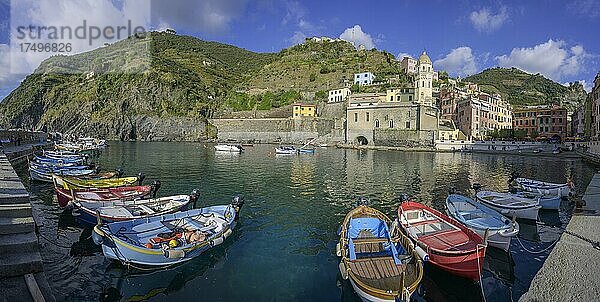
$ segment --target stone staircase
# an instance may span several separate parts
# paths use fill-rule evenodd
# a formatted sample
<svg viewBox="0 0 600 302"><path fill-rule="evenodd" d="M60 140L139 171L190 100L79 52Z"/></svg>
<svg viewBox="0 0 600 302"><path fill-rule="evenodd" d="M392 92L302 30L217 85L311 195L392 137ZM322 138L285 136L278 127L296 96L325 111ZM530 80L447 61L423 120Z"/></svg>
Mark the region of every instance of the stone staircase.
<svg viewBox="0 0 600 302"><path fill-rule="evenodd" d="M24 296L23 289L32 292L32 285L39 292L39 288L48 289L49 287L43 273L43 264L39 249L38 238L36 234L35 222L32 213L32 207L28 193L5 155L0 152L0 296L6 301L44 301L53 300L51 293L38 296L34 293Z"/></svg>

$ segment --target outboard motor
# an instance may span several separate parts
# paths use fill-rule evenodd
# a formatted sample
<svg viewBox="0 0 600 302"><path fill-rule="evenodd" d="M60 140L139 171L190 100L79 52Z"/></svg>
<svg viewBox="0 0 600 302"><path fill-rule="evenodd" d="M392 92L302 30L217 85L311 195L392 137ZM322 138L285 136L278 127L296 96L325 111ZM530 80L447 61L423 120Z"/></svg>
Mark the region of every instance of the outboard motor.
<svg viewBox="0 0 600 302"><path fill-rule="evenodd" d="M118 168L117 170L116 168L117 177L120 178L124 175L124 170L122 168Z"/></svg>
<svg viewBox="0 0 600 302"><path fill-rule="evenodd" d="M236 216L235 219L237 220L239 217L239 213L241 209L245 202L245 199L243 195L240 194L233 196L231 204L236 212Z"/></svg>
<svg viewBox="0 0 600 302"><path fill-rule="evenodd" d="M101 170L101 168L99 165L95 167L95 174L99 174Z"/></svg>
<svg viewBox="0 0 600 302"><path fill-rule="evenodd" d="M150 186L151 186L151 194L152 198L156 198L157 193L159 189L161 186L161 182L158 180L154 180Z"/></svg>
<svg viewBox="0 0 600 302"><path fill-rule="evenodd" d="M399 198L401 202L402 203L410 201L410 198L408 194L404 193L402 193L399 197Z"/></svg>
<svg viewBox="0 0 600 302"><path fill-rule="evenodd" d="M362 205L367 206L369 202L368 198L367 198L363 196L359 196L357 202L357 203L359 206Z"/></svg>
<svg viewBox="0 0 600 302"><path fill-rule="evenodd" d="M472 188L475 192L479 192L481 190L482 186L482 185L478 183L474 183L472 184Z"/></svg>
<svg viewBox="0 0 600 302"><path fill-rule="evenodd" d="M196 208L197 202L199 198L199 194L200 195L197 189L195 189L191 192L190 197L190 202L194 203L193 204L193 208Z"/></svg>
<svg viewBox="0 0 600 302"><path fill-rule="evenodd" d="M143 181L145 178L145 173L143 172L139 172L137 178L138 176L138 186L141 186L143 182Z"/></svg>

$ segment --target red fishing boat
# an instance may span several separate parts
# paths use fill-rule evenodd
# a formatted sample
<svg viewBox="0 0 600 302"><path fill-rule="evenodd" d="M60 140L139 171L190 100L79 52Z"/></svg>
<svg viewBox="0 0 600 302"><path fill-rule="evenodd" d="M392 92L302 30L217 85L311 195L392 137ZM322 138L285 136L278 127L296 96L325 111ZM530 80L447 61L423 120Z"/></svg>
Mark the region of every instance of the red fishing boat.
<svg viewBox="0 0 600 302"><path fill-rule="evenodd" d="M409 201L401 204L398 210L398 215L402 229L415 243L428 253L430 263L458 276L479 280L484 261L486 246L482 237L453 219L437 211L419 203Z"/></svg>
<svg viewBox="0 0 600 302"><path fill-rule="evenodd" d="M155 198L160 185L160 181L154 181L151 185L137 186L131 186L108 188L69 189L65 189L60 187L56 187L56 193L59 206L64 208L75 199L82 202L122 201L126 201L146 198L151 195Z"/></svg>

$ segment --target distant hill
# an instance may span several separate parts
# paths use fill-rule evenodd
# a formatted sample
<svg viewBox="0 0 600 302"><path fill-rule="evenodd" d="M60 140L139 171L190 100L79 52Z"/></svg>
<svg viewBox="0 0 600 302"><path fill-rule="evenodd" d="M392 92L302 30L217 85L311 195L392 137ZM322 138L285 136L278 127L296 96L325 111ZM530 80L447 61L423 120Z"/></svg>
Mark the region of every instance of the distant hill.
<svg viewBox="0 0 600 302"><path fill-rule="evenodd" d="M585 99L585 92L579 83L573 84L568 88L547 78L539 74L530 74L516 68L490 68L479 73L468 77L463 80L477 83L483 91L494 93L498 93L512 105L516 108L529 105L539 105L552 104L563 105L571 110L581 98Z"/></svg>

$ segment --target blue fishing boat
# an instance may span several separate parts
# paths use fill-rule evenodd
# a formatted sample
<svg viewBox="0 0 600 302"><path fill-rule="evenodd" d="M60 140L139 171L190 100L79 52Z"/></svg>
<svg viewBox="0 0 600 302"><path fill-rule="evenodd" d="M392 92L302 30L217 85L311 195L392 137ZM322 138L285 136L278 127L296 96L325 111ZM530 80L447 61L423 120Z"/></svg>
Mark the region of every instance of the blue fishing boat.
<svg viewBox="0 0 600 302"><path fill-rule="evenodd" d="M155 267L162 267L188 261L198 256L203 252L221 243L231 235L236 223L240 210L244 203L243 196L236 196L229 205L212 206L175 213L146 218L103 224L100 219L92 234L95 243L102 246L103 253L107 258L115 260L127 265L135 265Z"/></svg>
<svg viewBox="0 0 600 302"><path fill-rule="evenodd" d="M96 172L96 170L86 169L42 169L31 167L29 169L31 179L37 181L50 182L54 181L52 175L58 175L72 177L81 177L90 175Z"/></svg>
<svg viewBox="0 0 600 302"><path fill-rule="evenodd" d="M298 150L299 153L304 154L313 154L315 153L315 149L310 149L302 148Z"/></svg>
<svg viewBox="0 0 600 302"><path fill-rule="evenodd" d="M85 162L85 158L81 157L75 158L68 157L60 158L51 157L34 155L34 161L39 163L54 164L60 164L75 163L82 164Z"/></svg>
<svg viewBox="0 0 600 302"><path fill-rule="evenodd" d="M450 194L446 200L446 206L448 214L478 234L483 238L487 237L487 244L508 251L510 247L511 239L519 233L519 226L516 221L512 221L495 210L464 196L455 194Z"/></svg>

